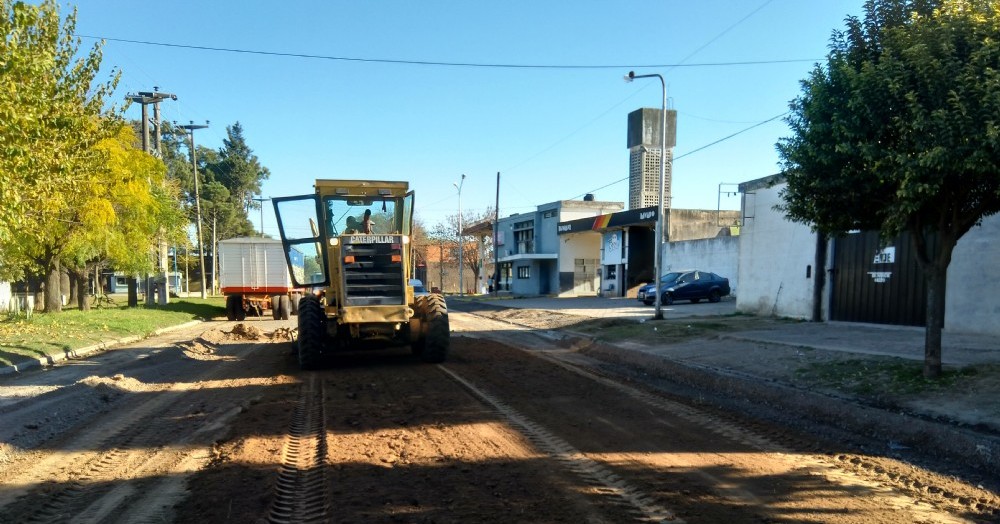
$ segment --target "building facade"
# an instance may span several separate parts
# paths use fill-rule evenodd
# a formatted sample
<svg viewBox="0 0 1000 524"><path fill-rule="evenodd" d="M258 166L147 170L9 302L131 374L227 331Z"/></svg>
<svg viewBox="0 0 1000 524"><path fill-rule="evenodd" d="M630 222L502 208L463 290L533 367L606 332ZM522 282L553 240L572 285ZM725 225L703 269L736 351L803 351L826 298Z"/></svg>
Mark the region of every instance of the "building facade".
<svg viewBox="0 0 1000 524"><path fill-rule="evenodd" d="M818 237L808 226L787 220L774 206L781 203L780 192L786 182L780 174L740 184L740 191L743 195L743 223L739 240L739 272L740 291L737 297L737 310L745 313L807 319L813 316L818 269L824 272L824 283L818 305L822 320L921 326L925 324L925 298L922 275L909 249L909 239L904 235L881 243L876 232L856 232L826 241L822 267L817 268ZM1000 335L1000 294L994 292L1000 279L1000 215L986 218L958 241L948 269L944 328L947 332Z"/></svg>
<svg viewBox="0 0 1000 524"><path fill-rule="evenodd" d="M643 108L631 112L628 116L627 146L629 150L629 196L628 209L632 210L657 206L660 200L659 174L660 170L662 137L662 113L661 109ZM663 202L665 208L670 208L670 196L672 165L672 153L676 140L676 111L667 110L666 163Z"/></svg>
<svg viewBox="0 0 1000 524"><path fill-rule="evenodd" d="M600 248L600 238L562 239L558 232L558 223L620 211L625 206L620 202L600 202L588 198L582 201L558 201L538 206L534 212L515 214L498 220L496 245L499 268L498 291L521 295L543 295L576 296L596 295L600 288L598 269Z"/></svg>

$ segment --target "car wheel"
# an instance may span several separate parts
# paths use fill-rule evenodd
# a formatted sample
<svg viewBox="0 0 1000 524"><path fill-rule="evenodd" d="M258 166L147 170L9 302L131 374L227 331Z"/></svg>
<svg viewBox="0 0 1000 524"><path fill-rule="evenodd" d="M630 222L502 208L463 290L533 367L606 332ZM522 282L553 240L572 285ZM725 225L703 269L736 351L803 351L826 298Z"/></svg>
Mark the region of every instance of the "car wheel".
<svg viewBox="0 0 1000 524"><path fill-rule="evenodd" d="M700 302L700 298L693 298L689 301L693 304L696 304Z"/></svg>
<svg viewBox="0 0 1000 524"><path fill-rule="evenodd" d="M651 300L647 301L645 300L644 299L643 304L648 306L653 304L653 301Z"/></svg>
<svg viewBox="0 0 1000 524"><path fill-rule="evenodd" d="M710 291L708 300L711 302L715 303L720 301L721 299L721 295L719 291L720 290L714 289Z"/></svg>
<svg viewBox="0 0 1000 524"><path fill-rule="evenodd" d="M663 295L663 299L660 304L667 305L672 305L674 301L674 297L673 297L672 293L664 293Z"/></svg>

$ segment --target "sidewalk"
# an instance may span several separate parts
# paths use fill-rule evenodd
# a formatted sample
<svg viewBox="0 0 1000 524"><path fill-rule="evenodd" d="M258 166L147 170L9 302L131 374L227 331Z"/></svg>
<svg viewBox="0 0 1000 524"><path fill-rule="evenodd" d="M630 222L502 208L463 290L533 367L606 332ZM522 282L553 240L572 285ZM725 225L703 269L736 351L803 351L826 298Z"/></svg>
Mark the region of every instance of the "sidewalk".
<svg viewBox="0 0 1000 524"><path fill-rule="evenodd" d="M869 355L889 356L922 361L924 357L924 329L920 327L862 324L839 322L800 322L783 325L781 329L727 333L720 336L737 340ZM533 297L496 300L481 299L480 302L501 307L524 309L540 309L593 318L624 318L642 321L652 319L654 307L642 305L638 300L629 298L578 297L572 298ZM944 332L942 344L942 361L944 365L964 366L974 364L1000 364L1000 340L990 335L961 334ZM725 316L736 314L735 299L725 299L715 304L704 302L693 304L683 302L661 307L663 315L666 320L699 316Z"/></svg>

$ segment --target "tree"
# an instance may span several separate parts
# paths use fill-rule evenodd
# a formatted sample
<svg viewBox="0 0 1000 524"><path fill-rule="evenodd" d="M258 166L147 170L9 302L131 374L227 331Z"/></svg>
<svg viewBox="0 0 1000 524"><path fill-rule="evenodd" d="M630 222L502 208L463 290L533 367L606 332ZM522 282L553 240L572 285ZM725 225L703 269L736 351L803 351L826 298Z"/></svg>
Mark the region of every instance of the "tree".
<svg viewBox="0 0 1000 524"><path fill-rule="evenodd" d="M927 285L927 307L924 376L934 378L941 374L941 349L947 269L957 241L984 218L1000 211L1000 7L990 0L868 0L863 20L848 17L845 31L834 33L826 63L817 66L803 83L803 93L792 102L788 120L793 135L777 143L787 180L781 208L790 219L809 224L819 233L837 235L856 229L879 230L884 239L909 232Z"/></svg>
<svg viewBox="0 0 1000 524"><path fill-rule="evenodd" d="M31 271L32 266L41 266L47 275L45 304L48 311L60 311L59 259L71 209L80 193L85 191L100 167L101 156L94 146L115 131L118 112L114 107L105 107L105 101L117 84L117 73L105 83L94 84L101 60L100 43L87 52L80 48L80 40L74 37L76 14L75 10L62 21L55 0L44 0L38 5L16 2L0 2L0 23L4 36L0 43L0 142L0 252L4 253L0 269L4 276L16 278Z"/></svg>
<svg viewBox="0 0 1000 524"><path fill-rule="evenodd" d="M123 271L137 273L151 268L152 250L158 238L171 243L182 240L185 217L179 201L179 189L176 184L165 180L166 168L162 162L141 150L137 137L131 127L121 124L116 135L103 140L95 146L105 160L102 164L103 168L79 196L74 206L70 224L62 241L61 261L78 282L77 299L80 309L87 309L84 288L89 272L106 264Z"/></svg>
<svg viewBox="0 0 1000 524"><path fill-rule="evenodd" d="M248 218L250 210L259 210L262 203L253 200L254 195L260 195L262 182L269 178L269 170L261 165L258 159L246 142L241 124L237 122L227 128L227 138L223 140L223 147L218 150L217 161L207 164L206 183L217 182L227 189L229 195L228 204L241 213L230 213L231 216L242 218L242 222L234 222L226 226L233 231L226 231L227 235L223 238L253 234L253 228ZM222 206L223 202L215 202L216 206Z"/></svg>
<svg viewBox="0 0 1000 524"><path fill-rule="evenodd" d="M483 264L492 260L492 243L489 238L486 239L484 252L480 253L480 245L477 239L472 239L467 235L461 238L462 244L462 256L464 264L472 272L473 282L478 283ZM446 246L449 256L453 260L457 260L459 253L458 245L460 240L458 228L459 218L457 214L446 217L444 221L435 225L430 234L431 241L435 244L442 244ZM470 225L484 221L492 221L494 217L493 207L488 207L483 212L467 211L462 214L463 229L468 229Z"/></svg>

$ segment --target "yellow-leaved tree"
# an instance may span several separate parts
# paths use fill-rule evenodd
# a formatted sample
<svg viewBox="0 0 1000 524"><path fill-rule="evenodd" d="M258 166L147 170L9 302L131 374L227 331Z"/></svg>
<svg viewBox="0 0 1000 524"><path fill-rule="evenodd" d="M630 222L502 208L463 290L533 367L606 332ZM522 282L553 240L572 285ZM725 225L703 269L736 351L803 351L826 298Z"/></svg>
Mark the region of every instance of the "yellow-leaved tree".
<svg viewBox="0 0 1000 524"><path fill-rule="evenodd" d="M102 156L95 145L116 131L120 117L115 107L105 107L105 101L117 84L117 73L104 83L94 83L101 61L100 44L87 51L80 50L80 40L73 36L76 17L75 10L62 21L55 0L44 0L36 5L23 2L0 1L0 126L0 278L21 278L29 274L44 274L46 278L46 310L61 310L60 259L68 233L74 226L73 214L94 175L102 170Z"/></svg>

